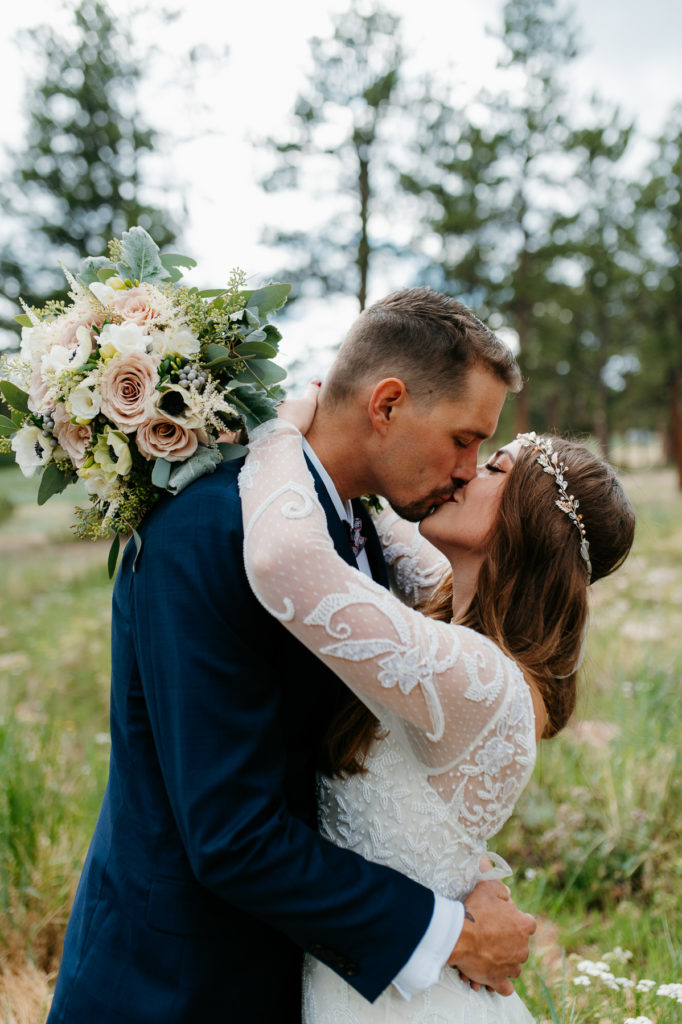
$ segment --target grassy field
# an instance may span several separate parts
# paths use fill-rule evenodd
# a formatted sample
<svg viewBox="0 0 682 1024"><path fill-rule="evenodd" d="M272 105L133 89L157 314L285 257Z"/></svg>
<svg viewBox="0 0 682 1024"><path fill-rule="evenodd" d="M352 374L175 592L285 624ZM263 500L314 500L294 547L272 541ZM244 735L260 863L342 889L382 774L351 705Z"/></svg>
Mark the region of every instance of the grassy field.
<svg viewBox="0 0 682 1024"><path fill-rule="evenodd" d="M626 483L639 515L636 547L628 563L616 576L594 587L592 629L585 663L583 693L575 723L553 742L542 745L534 778L514 817L493 845L517 870L512 886L516 902L537 915L539 925L532 958L518 987L540 1021L613 1024L639 1018L665 1024L682 1020L682 850L680 846L682 790L679 681L682 675L682 501L670 472L657 470L628 475ZM105 569L107 545L73 541L69 528L73 493L55 498L42 510L35 505L36 484L5 468L0 471L0 778L0 1023L39 1024L44 1020L71 901L103 791L107 772L110 585Z"/></svg>

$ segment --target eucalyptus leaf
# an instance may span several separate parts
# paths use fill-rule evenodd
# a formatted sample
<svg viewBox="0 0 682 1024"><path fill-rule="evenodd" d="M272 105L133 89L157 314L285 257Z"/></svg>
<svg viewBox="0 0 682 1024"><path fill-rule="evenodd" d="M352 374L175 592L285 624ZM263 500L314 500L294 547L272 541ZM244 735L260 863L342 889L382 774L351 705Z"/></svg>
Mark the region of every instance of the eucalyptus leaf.
<svg viewBox="0 0 682 1024"><path fill-rule="evenodd" d="M256 308L246 307L243 312L248 324L252 327L258 328L260 325L260 319L258 315L258 309Z"/></svg>
<svg viewBox="0 0 682 1024"><path fill-rule="evenodd" d="M55 494L62 492L75 478L72 472L62 472L58 467L56 463L51 461L45 467L42 474L38 492L37 501L38 505L42 505L46 503L49 498Z"/></svg>
<svg viewBox="0 0 682 1024"><path fill-rule="evenodd" d="M268 323L263 328L270 344L277 347L277 343L282 340L282 335L278 328L273 324Z"/></svg>
<svg viewBox="0 0 682 1024"><path fill-rule="evenodd" d="M109 579L112 579L115 573L120 547L120 538L118 533L116 533L110 548L108 558L108 573Z"/></svg>
<svg viewBox="0 0 682 1024"><path fill-rule="evenodd" d="M159 249L149 234L142 227L135 226L121 236L121 260L117 265L123 278L127 277L140 282L147 282L158 283L166 280L168 275L159 255Z"/></svg>
<svg viewBox="0 0 682 1024"><path fill-rule="evenodd" d="M270 360L253 359L246 362L245 367L235 374L240 380L249 381L255 381L257 385L263 385L268 386L276 384L285 379L288 372Z"/></svg>
<svg viewBox="0 0 682 1024"><path fill-rule="evenodd" d="M273 418L277 415L274 402L261 391L250 385L243 385L230 391L230 400L243 416L247 430L251 430L261 423Z"/></svg>
<svg viewBox="0 0 682 1024"><path fill-rule="evenodd" d="M7 403L13 409L28 414L30 411L28 405L28 394L9 381L0 381L0 389Z"/></svg>
<svg viewBox="0 0 682 1024"><path fill-rule="evenodd" d="M271 359L277 355L277 350L272 346L261 340L253 339L251 334L246 341L238 345L235 349L235 353L241 357L256 356L265 359Z"/></svg>
<svg viewBox="0 0 682 1024"><path fill-rule="evenodd" d="M87 257L81 262L78 277L83 284L87 286L100 280L99 276L99 271L107 268L112 268L111 261L106 257Z"/></svg>
<svg viewBox="0 0 682 1024"><path fill-rule="evenodd" d="M176 463L171 472L166 489L175 496L196 480L205 475L213 473L222 460L221 453L214 448L203 445L199 445L193 455L182 463Z"/></svg>
<svg viewBox="0 0 682 1024"><path fill-rule="evenodd" d="M242 293L246 296L248 305L257 307L260 315L279 309L285 303L291 289L291 284L281 283L274 283L263 287L254 291Z"/></svg>
<svg viewBox="0 0 682 1024"><path fill-rule="evenodd" d="M209 360L213 360L226 357L232 355L231 350L226 346L215 343L211 343L206 348L206 355Z"/></svg>
<svg viewBox="0 0 682 1024"><path fill-rule="evenodd" d="M136 529L132 529L132 535L136 548L136 552L132 568L134 574L137 570L138 562L142 549L142 539Z"/></svg>
<svg viewBox="0 0 682 1024"><path fill-rule="evenodd" d="M224 462L231 461L244 456L248 453L248 447L235 443L219 443L218 447L221 453Z"/></svg>
<svg viewBox="0 0 682 1024"><path fill-rule="evenodd" d="M17 323L23 327L30 327L34 326L33 322L30 317L26 314L15 315L14 319Z"/></svg>
<svg viewBox="0 0 682 1024"><path fill-rule="evenodd" d="M197 266L197 262L190 257L183 255L172 253L163 253L160 257L161 262L166 269L170 269L172 267L184 267L190 269Z"/></svg>
<svg viewBox="0 0 682 1024"><path fill-rule="evenodd" d="M0 414L0 435L5 436L9 436L18 430L18 426L10 419Z"/></svg>
<svg viewBox="0 0 682 1024"><path fill-rule="evenodd" d="M222 357L212 361L206 365L206 368L213 373L224 370L229 369L235 365L236 360L232 357Z"/></svg>
<svg viewBox="0 0 682 1024"><path fill-rule="evenodd" d="M249 332L245 337L245 341L262 342L267 340L267 335L264 329L256 329Z"/></svg>
<svg viewBox="0 0 682 1024"><path fill-rule="evenodd" d="M226 294L226 290L223 288L219 289L212 289L202 290L198 292L200 298L212 298L220 296Z"/></svg>
<svg viewBox="0 0 682 1024"><path fill-rule="evenodd" d="M170 462L162 458L157 458L155 461L151 479L153 484L160 489L166 489L169 481L172 465Z"/></svg>
<svg viewBox="0 0 682 1024"><path fill-rule="evenodd" d="M108 267L104 267L99 270L97 274L97 278L101 283L105 283L110 278L116 276L116 270L110 266Z"/></svg>

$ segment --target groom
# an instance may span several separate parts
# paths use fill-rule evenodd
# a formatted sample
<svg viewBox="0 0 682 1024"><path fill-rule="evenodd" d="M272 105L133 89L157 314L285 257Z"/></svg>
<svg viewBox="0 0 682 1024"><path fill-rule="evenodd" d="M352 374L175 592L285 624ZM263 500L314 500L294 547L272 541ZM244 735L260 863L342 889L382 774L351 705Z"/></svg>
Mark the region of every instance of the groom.
<svg viewBox="0 0 682 1024"><path fill-rule="evenodd" d="M301 960L304 949L328 964L371 1002L392 982L407 997L434 982L447 961L475 980L508 995L526 954L534 919L517 911L501 882L480 882L464 905L445 899L387 867L373 864L322 839L316 831L315 775L327 726L349 698L343 684L266 613L250 592L242 561L242 519L236 482L240 464L231 462L156 507L141 527L142 549L135 566L135 546L127 548L114 590L112 629L111 760L108 786L71 915L49 1024L243 1024L299 1023ZM360 516L368 541L361 558L366 571L387 582L378 540L361 506L348 501L365 490L385 494L403 514L417 519L474 475L480 442L494 432L506 391L519 388L519 369L505 347L461 304L423 288L395 294L364 312L352 327L327 381L310 441L313 473L337 550L352 565L356 561L342 520Z"/></svg>

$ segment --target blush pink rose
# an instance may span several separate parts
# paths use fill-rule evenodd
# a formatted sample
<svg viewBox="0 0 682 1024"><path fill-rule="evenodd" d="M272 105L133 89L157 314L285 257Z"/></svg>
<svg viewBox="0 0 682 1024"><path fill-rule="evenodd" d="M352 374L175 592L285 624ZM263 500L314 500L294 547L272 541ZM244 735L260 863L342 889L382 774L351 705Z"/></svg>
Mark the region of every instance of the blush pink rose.
<svg viewBox="0 0 682 1024"><path fill-rule="evenodd" d="M132 321L142 326L151 326L160 319L161 313L157 299L148 287L142 285L133 288L118 291L111 303L111 307L126 320Z"/></svg>
<svg viewBox="0 0 682 1024"><path fill-rule="evenodd" d="M130 433L150 418L150 404L159 379L155 360L144 352L132 352L122 356L116 356L108 361L100 379L101 412L123 432Z"/></svg>
<svg viewBox="0 0 682 1024"><path fill-rule="evenodd" d="M137 431L136 438L137 447L142 455L147 459L163 458L170 462L187 460L195 451L198 444L198 439L196 433L172 421L161 418L155 418L142 425Z"/></svg>
<svg viewBox="0 0 682 1024"><path fill-rule="evenodd" d="M70 348L76 347L78 343L77 334L78 329L82 326L86 327L91 333L91 341L92 339L92 328L96 326L100 328L104 321L105 315L104 311L93 311L78 316L68 317L64 319L58 342L65 347ZM93 349L96 345L96 341L93 339Z"/></svg>
<svg viewBox="0 0 682 1024"><path fill-rule="evenodd" d="M47 400L48 390L48 386L44 380L42 375L40 361L33 368L31 380L28 392L28 406L31 412L39 415L46 410L50 406Z"/></svg>
<svg viewBox="0 0 682 1024"><path fill-rule="evenodd" d="M76 468L81 468L85 460L85 452L92 439L92 432L89 426L73 424L63 405L56 405L53 415L55 425L54 434L59 444L69 457Z"/></svg>

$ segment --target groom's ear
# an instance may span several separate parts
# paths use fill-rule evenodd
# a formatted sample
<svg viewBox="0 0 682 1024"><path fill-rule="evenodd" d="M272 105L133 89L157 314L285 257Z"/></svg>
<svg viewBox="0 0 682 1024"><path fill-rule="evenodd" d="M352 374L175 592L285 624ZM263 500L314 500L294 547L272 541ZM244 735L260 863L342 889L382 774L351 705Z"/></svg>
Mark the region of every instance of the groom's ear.
<svg viewBox="0 0 682 1024"><path fill-rule="evenodd" d="M398 378L388 378L380 381L375 385L370 396L368 407L368 415L373 428L380 435L384 436L395 421L397 415L409 400L406 387L403 381Z"/></svg>

